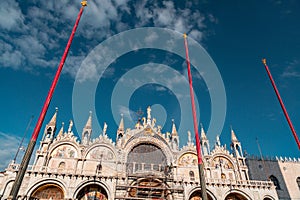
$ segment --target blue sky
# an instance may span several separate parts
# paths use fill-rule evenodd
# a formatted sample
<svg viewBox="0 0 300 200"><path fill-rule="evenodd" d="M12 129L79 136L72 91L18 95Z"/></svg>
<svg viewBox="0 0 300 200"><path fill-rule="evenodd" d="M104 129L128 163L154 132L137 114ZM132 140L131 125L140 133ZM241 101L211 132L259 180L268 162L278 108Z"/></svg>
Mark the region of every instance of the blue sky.
<svg viewBox="0 0 300 200"><path fill-rule="evenodd" d="M137 28L148 27L168 28L178 33L188 32L190 42L194 41L202 45L216 65L223 82L226 94L226 115L222 131L211 135L221 134L221 142L229 147L230 141L230 126L232 126L243 147L249 154L260 155L255 141L257 137L265 156L299 157L299 151L281 109L261 61L263 57L267 58L268 64L296 130L300 132L300 97L298 92L300 88L300 36L300 2L291 0L287 1L272 0L260 1L190 1L186 3L179 1L91 1L85 9L49 109L44 125L54 113L55 107L59 107L58 120L58 128L63 120L67 129L69 119L75 118L72 106L74 100L73 93L74 84L78 78L77 73L86 59L98 45L119 33ZM31 116L35 116L24 143L28 142L36 122L80 7L80 2L70 1L21 1L0 1L0 58L0 108L1 112L0 119L0 169L4 169L13 157ZM118 87L119 91L128 91L122 87L125 75L129 75L143 78L143 72L151 67L153 73L168 66L186 77L186 66L183 58L171 52L159 49L136 49L133 43L132 51L115 59L106 69L99 80L94 98L95 110L94 114L102 126L105 121L108 125L108 134L114 139L118 121L113 118L113 109L119 114L124 112L124 107L119 106L111 107L112 97L121 101L123 96L113 96L114 87ZM176 96L174 80L166 78L165 85L156 83L140 85L134 89L126 109L131 111L130 117L134 119L139 117L134 113L141 108L145 112L148 105L153 105L153 117L157 118L157 124L162 124L164 131L171 131L172 118L178 126L183 125L182 116L187 121L192 121L191 116L186 116L181 105L182 98ZM207 131L211 120L212 110L212 101L210 95L216 89L205 82L205 73L193 66L195 90L199 103L200 121ZM79 135L92 107L82 106L87 109L78 111L81 119L75 126L74 133ZM186 143L186 131L180 133L182 146ZM101 132L101 127L92 133L95 139ZM124 123L131 129L128 115ZM85 71L89 75L99 75L93 71ZM109 55L110 48L102 50ZM211 147L215 139L210 139Z"/></svg>

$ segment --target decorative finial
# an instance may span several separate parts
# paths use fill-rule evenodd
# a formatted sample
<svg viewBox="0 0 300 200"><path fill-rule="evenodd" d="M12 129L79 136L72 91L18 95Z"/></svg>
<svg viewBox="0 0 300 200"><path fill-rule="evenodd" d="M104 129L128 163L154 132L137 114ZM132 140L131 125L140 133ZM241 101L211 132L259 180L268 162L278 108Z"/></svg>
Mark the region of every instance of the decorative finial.
<svg viewBox="0 0 300 200"><path fill-rule="evenodd" d="M83 7L87 6L87 2L88 1L84 0L81 2L81 4Z"/></svg>
<svg viewBox="0 0 300 200"><path fill-rule="evenodd" d="M191 143L192 143L191 134L191 132L190 131L186 132L188 133L188 142Z"/></svg>
<svg viewBox="0 0 300 200"><path fill-rule="evenodd" d="M263 57L262 62L264 65L267 65L265 57L264 59Z"/></svg>
<svg viewBox="0 0 300 200"><path fill-rule="evenodd" d="M71 133L72 131L73 121L71 119L69 123L68 133Z"/></svg>
<svg viewBox="0 0 300 200"><path fill-rule="evenodd" d="M151 108L152 107L148 106L147 111L147 119L151 119Z"/></svg>
<svg viewBox="0 0 300 200"><path fill-rule="evenodd" d="M183 35L184 38L187 38L187 34L185 32Z"/></svg>
<svg viewBox="0 0 300 200"><path fill-rule="evenodd" d="M58 107L55 107L56 112L58 112Z"/></svg>
<svg viewBox="0 0 300 200"><path fill-rule="evenodd" d="M104 135L106 135L107 127L106 121L105 123L104 121L103 134Z"/></svg>

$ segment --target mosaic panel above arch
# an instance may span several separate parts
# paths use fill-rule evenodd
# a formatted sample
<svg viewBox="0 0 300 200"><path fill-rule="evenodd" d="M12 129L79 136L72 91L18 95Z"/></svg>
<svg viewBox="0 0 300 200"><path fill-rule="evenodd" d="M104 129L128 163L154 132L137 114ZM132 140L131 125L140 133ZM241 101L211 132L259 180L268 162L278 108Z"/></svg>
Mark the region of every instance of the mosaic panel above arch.
<svg viewBox="0 0 300 200"><path fill-rule="evenodd" d="M58 185L54 184L46 184L39 187L31 194L29 199L32 200L38 199L41 200L46 200L50 199L55 200L63 200L64 198L64 193L63 191Z"/></svg>
<svg viewBox="0 0 300 200"><path fill-rule="evenodd" d="M73 146L68 144L65 144L61 145L57 147L52 151L51 156L51 157L56 158L74 158L78 157L77 149Z"/></svg>
<svg viewBox="0 0 300 200"><path fill-rule="evenodd" d="M234 169L234 165L233 165L232 161L231 161L227 158L223 156L218 156L214 157L210 164L211 167L219 168L221 167L225 169Z"/></svg>
<svg viewBox="0 0 300 200"><path fill-rule="evenodd" d="M116 156L112 150L104 146L98 146L94 148L89 151L86 157L87 159L106 160L110 161L111 160L115 160L116 158Z"/></svg>
<svg viewBox="0 0 300 200"><path fill-rule="evenodd" d="M186 153L181 156L180 157L178 160L178 166L193 166L197 165L197 160L198 162L197 158L198 159L196 154L192 153Z"/></svg>

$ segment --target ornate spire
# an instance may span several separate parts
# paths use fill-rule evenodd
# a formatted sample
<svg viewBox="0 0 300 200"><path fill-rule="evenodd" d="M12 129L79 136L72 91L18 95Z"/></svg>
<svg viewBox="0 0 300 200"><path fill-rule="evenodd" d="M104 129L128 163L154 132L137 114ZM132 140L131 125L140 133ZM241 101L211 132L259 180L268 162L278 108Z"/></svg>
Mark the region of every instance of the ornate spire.
<svg viewBox="0 0 300 200"><path fill-rule="evenodd" d="M85 126L85 129L91 129L92 127L92 111L90 111L89 114L89 116Z"/></svg>
<svg viewBox="0 0 300 200"><path fill-rule="evenodd" d="M231 141L234 142L239 142L237 138L233 129L232 128L231 126Z"/></svg>
<svg viewBox="0 0 300 200"><path fill-rule="evenodd" d="M117 134L116 141L117 141L122 137L123 137L125 131L124 130L124 121L123 114L121 114L121 118L118 129L117 130ZM138 128L139 126L139 122L138 122L135 127Z"/></svg>
<svg viewBox="0 0 300 200"><path fill-rule="evenodd" d="M64 122L62 122L62 125L60 130L59 131L57 136L62 136L63 135L64 127Z"/></svg>
<svg viewBox="0 0 300 200"><path fill-rule="evenodd" d="M201 128L201 137L200 135L201 139L207 139L206 134L203 127L202 123L200 124Z"/></svg>
<svg viewBox="0 0 300 200"><path fill-rule="evenodd" d="M151 125L151 108L152 107L148 106L147 111L147 125Z"/></svg>
<svg viewBox="0 0 300 200"><path fill-rule="evenodd" d="M216 145L220 147L221 145L220 139L218 134L216 137Z"/></svg>
<svg viewBox="0 0 300 200"><path fill-rule="evenodd" d="M121 114L121 118L118 129L118 132L122 131L123 133L124 129L124 123L123 114Z"/></svg>
<svg viewBox="0 0 300 200"><path fill-rule="evenodd" d="M173 137L178 135L176 127L174 120L173 118L172 121L172 133L171 131L172 137Z"/></svg>
<svg viewBox="0 0 300 200"><path fill-rule="evenodd" d="M188 133L188 143L192 143L191 132L190 131L186 132Z"/></svg>
<svg viewBox="0 0 300 200"><path fill-rule="evenodd" d="M57 106L55 109L56 110L54 114L48 124L48 126L56 126L56 121L58 110Z"/></svg>
<svg viewBox="0 0 300 200"><path fill-rule="evenodd" d="M68 133L71 133L72 132L73 122L74 121L70 120L68 129Z"/></svg>
<svg viewBox="0 0 300 200"><path fill-rule="evenodd" d="M150 120L151 118L151 108L152 107L148 106L147 111L147 119Z"/></svg>
<svg viewBox="0 0 300 200"><path fill-rule="evenodd" d="M107 126L106 122L104 122L103 131L103 135L106 135L107 129L108 126Z"/></svg>

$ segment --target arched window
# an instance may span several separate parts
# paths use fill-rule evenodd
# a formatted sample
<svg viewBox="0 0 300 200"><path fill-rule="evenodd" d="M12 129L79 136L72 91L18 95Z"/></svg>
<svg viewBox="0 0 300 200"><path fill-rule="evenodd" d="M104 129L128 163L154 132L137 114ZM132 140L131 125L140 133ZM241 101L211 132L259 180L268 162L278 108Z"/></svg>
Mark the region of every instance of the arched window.
<svg viewBox="0 0 300 200"><path fill-rule="evenodd" d="M191 171L189 172L190 180L193 181L195 180L195 176L193 171Z"/></svg>
<svg viewBox="0 0 300 200"><path fill-rule="evenodd" d="M296 181L299 189L300 189L300 177L297 177Z"/></svg>
<svg viewBox="0 0 300 200"><path fill-rule="evenodd" d="M279 183L278 179L273 175L272 175L269 177L272 182L273 182L276 187L277 190L280 190L281 189Z"/></svg>
<svg viewBox="0 0 300 200"><path fill-rule="evenodd" d="M47 130L47 133L46 138L50 138L52 132L52 128L50 126Z"/></svg>
<svg viewBox="0 0 300 200"><path fill-rule="evenodd" d="M206 155L209 153L208 149L208 145L206 141L203 146L203 154Z"/></svg>
<svg viewBox="0 0 300 200"><path fill-rule="evenodd" d="M152 144L147 143L143 143L136 146L129 152L127 160L128 167L127 172L132 173L133 173L152 170L157 171L159 171L159 167L164 170L167 165L167 159L162 150L158 147Z"/></svg>

